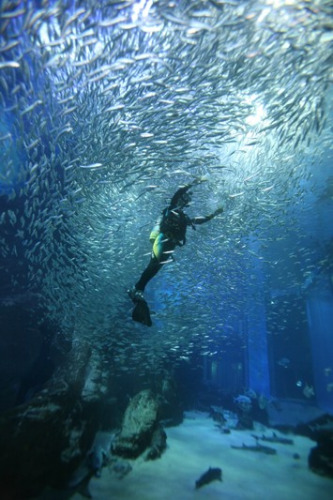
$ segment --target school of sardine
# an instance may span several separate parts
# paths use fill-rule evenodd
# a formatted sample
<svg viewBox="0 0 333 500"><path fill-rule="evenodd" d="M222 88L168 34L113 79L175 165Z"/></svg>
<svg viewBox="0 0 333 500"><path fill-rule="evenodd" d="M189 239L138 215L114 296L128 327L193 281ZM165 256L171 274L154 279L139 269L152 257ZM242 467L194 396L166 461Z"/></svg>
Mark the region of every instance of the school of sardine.
<svg viewBox="0 0 333 500"><path fill-rule="evenodd" d="M157 368L170 356L181 360L196 349L208 354L221 353L233 335L242 337L244 320L255 321L272 290L283 290L286 297L301 291L306 279L321 268L330 268L329 245L306 232L307 222L315 220L316 201L317 173L328 178L332 155L333 7L329 0L97 0L32 1L2 0L0 10L0 192L7 202L0 216L0 246L3 268L8 270L12 290L19 287L24 276L28 290L39 293L48 318L69 338L85 338L106 353L107 360L123 370ZM207 180L194 188L189 216L207 215L222 205L225 211L209 223L188 232L187 245L174 253L174 258L147 287L147 299L152 309L154 328L147 330L131 321L132 304L125 292L138 278L148 262L150 250L149 231L177 188L199 177ZM271 313L270 334L284 328L283 320Z"/></svg>

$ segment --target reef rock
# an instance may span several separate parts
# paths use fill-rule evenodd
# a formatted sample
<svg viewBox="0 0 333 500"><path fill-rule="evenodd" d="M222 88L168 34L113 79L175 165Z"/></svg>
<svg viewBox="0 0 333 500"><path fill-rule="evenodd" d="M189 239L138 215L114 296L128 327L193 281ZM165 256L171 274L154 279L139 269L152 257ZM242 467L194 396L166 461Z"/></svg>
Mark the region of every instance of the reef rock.
<svg viewBox="0 0 333 500"><path fill-rule="evenodd" d="M309 466L312 471L318 474L329 477L333 479L333 433L331 432L327 438L323 437L317 441L317 446L311 449L308 459Z"/></svg>
<svg viewBox="0 0 333 500"><path fill-rule="evenodd" d="M160 457L166 448L167 436L163 428L164 427L158 426L154 432L153 433L150 445L150 447L145 457L145 460L154 460Z"/></svg>
<svg viewBox="0 0 333 500"><path fill-rule="evenodd" d="M329 477L333 479L333 415L326 414L306 424L299 425L296 429L297 434L304 435L317 442L317 446L311 449L308 459L309 468L317 474Z"/></svg>
<svg viewBox="0 0 333 500"><path fill-rule="evenodd" d="M0 481L2 498L13 500L29 499L38 495L47 487L60 488L65 486L72 474L88 451L98 428L98 418L101 401L98 397L92 397L91 390L87 398L87 368L90 364L91 350L89 345L83 343L78 345L69 353L66 362L56 370L49 384L30 401L1 414L0 419ZM96 359L92 365L96 366Z"/></svg>
<svg viewBox="0 0 333 500"><path fill-rule="evenodd" d="M148 448L152 441L153 434L157 426L159 405L158 398L154 396L151 390L143 390L136 395L130 402L125 412L120 433L113 445L113 453L126 458L136 458Z"/></svg>

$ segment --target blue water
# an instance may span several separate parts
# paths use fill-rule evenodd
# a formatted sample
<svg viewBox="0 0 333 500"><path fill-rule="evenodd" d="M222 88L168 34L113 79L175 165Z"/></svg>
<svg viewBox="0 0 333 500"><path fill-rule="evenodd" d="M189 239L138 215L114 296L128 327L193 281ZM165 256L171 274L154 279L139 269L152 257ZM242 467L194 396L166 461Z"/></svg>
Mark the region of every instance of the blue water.
<svg viewBox="0 0 333 500"><path fill-rule="evenodd" d="M324 4L276 5L254 2L205 2L199 7L187 2L135 2L135 8L122 2L97 3L96 10L91 2L20 2L1 6L0 64L0 325L0 410L3 415L33 407L46 389L57 396L73 376L79 382L73 407L90 394L98 408L93 416L103 428L114 400L119 407L111 425L118 426L128 401L144 387L160 391L167 374L173 379L182 409L209 409L212 404L237 413L236 396L250 397L252 417L266 425L274 417L291 426L298 424L290 405L309 415L333 412L333 222L332 99L329 55L332 44L328 27L329 7ZM192 201L186 212L191 218L211 214L221 205L225 212L194 231L188 226L186 246L175 249L174 258L148 283L145 293L153 324L151 328L132 321L133 305L127 293L150 261L149 231L178 188L199 178L204 181L193 188ZM275 8L280 16L270 18Z"/></svg>

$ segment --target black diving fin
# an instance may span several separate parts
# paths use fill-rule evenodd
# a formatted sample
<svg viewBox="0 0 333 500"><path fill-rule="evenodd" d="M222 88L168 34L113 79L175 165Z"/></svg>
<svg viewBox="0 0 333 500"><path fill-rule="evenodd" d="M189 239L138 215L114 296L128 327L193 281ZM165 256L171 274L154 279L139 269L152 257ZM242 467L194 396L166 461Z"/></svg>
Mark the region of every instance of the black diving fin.
<svg viewBox="0 0 333 500"><path fill-rule="evenodd" d="M132 319L137 322L139 322L147 326L152 326L152 323L150 315L150 311L147 302L143 299L142 299L135 302L135 306L132 313Z"/></svg>

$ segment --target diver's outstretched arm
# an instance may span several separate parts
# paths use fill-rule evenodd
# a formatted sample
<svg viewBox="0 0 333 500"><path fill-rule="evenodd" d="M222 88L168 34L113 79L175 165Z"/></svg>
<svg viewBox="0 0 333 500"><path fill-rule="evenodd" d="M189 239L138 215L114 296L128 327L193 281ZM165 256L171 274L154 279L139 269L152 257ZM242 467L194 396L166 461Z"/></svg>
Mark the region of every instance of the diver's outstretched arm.
<svg viewBox="0 0 333 500"><path fill-rule="evenodd" d="M223 212L223 208L221 207L220 207L213 213L207 216L202 216L196 217L191 219L191 223L195 225L197 224L199 225L209 221L215 217Z"/></svg>

